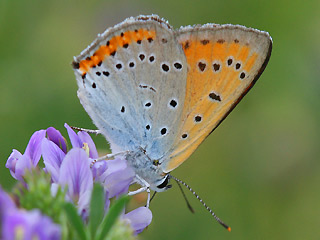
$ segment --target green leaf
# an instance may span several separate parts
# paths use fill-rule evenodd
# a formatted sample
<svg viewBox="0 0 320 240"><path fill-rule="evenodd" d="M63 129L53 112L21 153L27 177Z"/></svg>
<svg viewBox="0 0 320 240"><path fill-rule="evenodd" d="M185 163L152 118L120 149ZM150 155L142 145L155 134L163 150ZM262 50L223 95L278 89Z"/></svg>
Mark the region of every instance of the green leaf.
<svg viewBox="0 0 320 240"><path fill-rule="evenodd" d="M69 203L66 203L64 207L66 214L70 223L74 230L77 234L79 239L84 240L86 240L87 239L86 234L84 229L84 225L81 218L78 214L76 209L73 204Z"/></svg>
<svg viewBox="0 0 320 240"><path fill-rule="evenodd" d="M99 184L95 184L93 190L91 198L90 207L90 213L89 220L90 232L93 240L96 234L96 231L103 218L104 212L104 201L105 203L103 187Z"/></svg>
<svg viewBox="0 0 320 240"><path fill-rule="evenodd" d="M116 201L109 210L108 214L105 216L102 222L97 231L97 234L95 239L100 240L101 240L105 239L111 228L115 223L121 212L129 200L129 196L123 196Z"/></svg>
<svg viewBox="0 0 320 240"><path fill-rule="evenodd" d="M29 188L26 188L21 182L13 189L13 193L18 196L21 208L28 210L34 209L38 209L45 215L49 216L55 223L62 224L61 220L63 214L63 207L66 203L65 199L66 189L62 190L60 185L54 195L51 194L51 179L50 175L38 169L32 169L25 172L24 178Z"/></svg>
<svg viewBox="0 0 320 240"><path fill-rule="evenodd" d="M120 220L119 217L118 219L114 225L112 227L109 232L107 236L104 240L137 240L136 235L135 237L134 231L131 226L131 224L127 221Z"/></svg>

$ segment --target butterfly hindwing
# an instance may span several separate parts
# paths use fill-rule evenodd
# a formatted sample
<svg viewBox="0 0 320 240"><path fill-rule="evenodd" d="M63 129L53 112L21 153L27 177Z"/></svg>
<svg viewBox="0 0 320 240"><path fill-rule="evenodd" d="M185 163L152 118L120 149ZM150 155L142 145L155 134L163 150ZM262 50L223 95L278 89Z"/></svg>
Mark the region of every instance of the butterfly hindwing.
<svg viewBox="0 0 320 240"><path fill-rule="evenodd" d="M163 163L164 172L169 172L178 166L190 156L204 139L218 126L254 84L264 69L269 59L271 53L272 41L268 33L246 28L241 26L225 25L210 25L208 24L201 27L188 28L182 28L176 33L178 41L181 45L186 56L188 67L186 93L181 121L181 126L178 134L168 154L169 155Z"/></svg>

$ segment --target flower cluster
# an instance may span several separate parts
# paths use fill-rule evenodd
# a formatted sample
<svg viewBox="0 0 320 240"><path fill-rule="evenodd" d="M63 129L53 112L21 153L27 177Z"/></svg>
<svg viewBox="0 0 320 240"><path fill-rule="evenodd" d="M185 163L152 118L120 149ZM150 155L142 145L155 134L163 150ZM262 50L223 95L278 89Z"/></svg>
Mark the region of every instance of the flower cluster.
<svg viewBox="0 0 320 240"><path fill-rule="evenodd" d="M7 193L5 193L0 187L0 218L2 225L2 239L35 239L32 237L38 236L39 239L49 239L56 240L60 239L61 235L60 226L52 222L50 218L41 214L39 210L25 211L17 208L12 200Z"/></svg>
<svg viewBox="0 0 320 240"><path fill-rule="evenodd" d="M52 127L45 130L41 130L34 133L31 138L24 153L14 150L7 160L6 166L13 177L23 184L24 188L28 189L29 185L25 174L35 169L39 169L39 162L42 156L44 166L43 171L51 176L50 187L51 195L55 196L60 189L65 191L65 201L70 202L76 207L78 214L84 223L87 223L90 211L90 204L94 183L98 183L102 185L105 198L104 208L106 214L108 213L111 199L116 199L127 193L135 174L133 170L127 166L126 160L119 158L113 160L99 161L92 165L93 160L98 158L98 153L94 143L88 133L84 132L75 132L65 123L72 147L68 152L66 140L59 131ZM18 209L6 193L0 189L0 220L2 223L2 234L4 239L15 239L20 233L25 237L29 234L31 236L35 236L39 239L60 239L63 227L55 223L48 217L43 215L39 210L33 209L29 211ZM129 223L135 234L139 233L150 224L152 217L151 211L145 207L141 207L120 216L121 221Z"/></svg>

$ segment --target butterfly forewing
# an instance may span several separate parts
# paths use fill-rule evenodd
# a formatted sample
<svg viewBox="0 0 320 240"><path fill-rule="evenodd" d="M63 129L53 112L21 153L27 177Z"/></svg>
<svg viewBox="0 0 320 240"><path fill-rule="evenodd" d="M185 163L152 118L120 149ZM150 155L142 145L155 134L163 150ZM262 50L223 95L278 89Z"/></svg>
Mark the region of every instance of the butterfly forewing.
<svg viewBox="0 0 320 240"><path fill-rule="evenodd" d="M240 26L207 24L203 26L187 27L174 31L166 21L154 15L128 19L103 33L85 50L75 59L73 64L79 88L78 95L82 104L98 128L106 137L110 143L113 152L128 150L134 152L143 149L150 160L158 159L163 171L168 172L177 167L190 156L199 145L223 120L237 104L253 85L265 68L271 53L272 41L268 33Z"/></svg>
<svg viewBox="0 0 320 240"><path fill-rule="evenodd" d="M187 59L188 67L186 93L181 121L181 126L178 134L168 154L170 156L164 161L163 166L165 172L169 172L178 166L190 156L199 145L221 122L236 105L253 85L264 69L267 63L271 53L272 40L267 33L239 26L227 25L205 25L201 27L189 28L182 28L177 33L177 38L183 49Z"/></svg>
<svg viewBox="0 0 320 240"><path fill-rule="evenodd" d="M152 159L157 159L164 155L173 143L181 122L182 111L184 103L187 67L185 55L180 45L176 40L174 33L166 22L154 16L147 17L129 18L122 23L108 30L97 38L93 43L76 58L73 65L79 88L78 95L82 104L96 125L102 132L110 143L113 152L128 150L136 150L143 147Z"/></svg>

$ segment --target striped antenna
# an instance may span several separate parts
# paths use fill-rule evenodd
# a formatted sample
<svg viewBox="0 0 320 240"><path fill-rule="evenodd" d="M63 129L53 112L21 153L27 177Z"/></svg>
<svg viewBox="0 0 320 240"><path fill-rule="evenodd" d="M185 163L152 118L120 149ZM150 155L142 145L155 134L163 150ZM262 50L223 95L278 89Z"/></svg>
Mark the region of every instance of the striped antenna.
<svg viewBox="0 0 320 240"><path fill-rule="evenodd" d="M181 180L171 175L168 176L173 179L178 183L182 184L183 185L187 188L188 188L191 193L192 191L192 193L202 204L216 220L219 223L230 232L231 230L231 228L226 224L218 217L217 216L206 204L199 196L191 187Z"/></svg>
<svg viewBox="0 0 320 240"><path fill-rule="evenodd" d="M195 212L188 200L182 188L180 183L177 181L176 180L177 185L178 185L183 196L190 211L193 213Z"/></svg>

